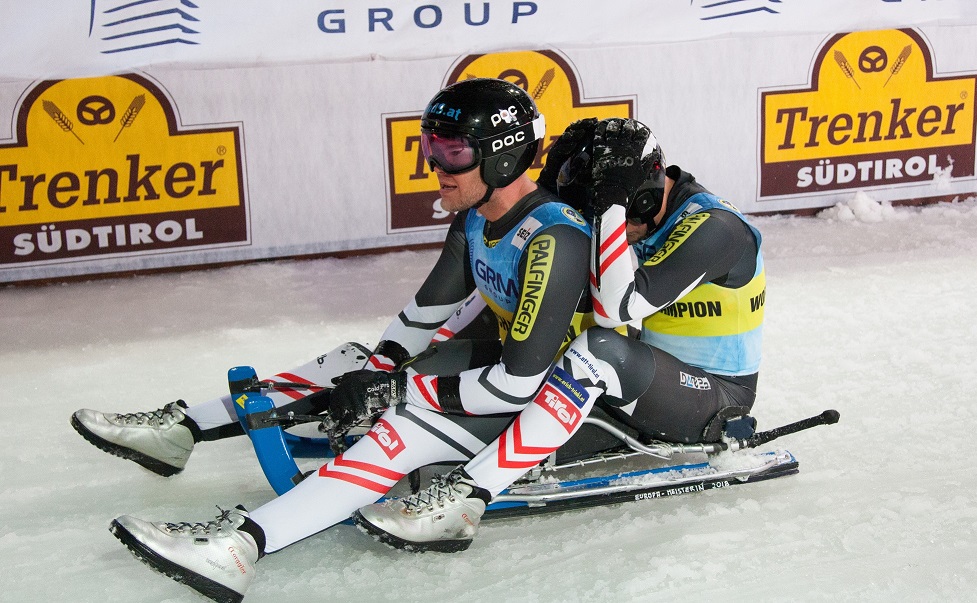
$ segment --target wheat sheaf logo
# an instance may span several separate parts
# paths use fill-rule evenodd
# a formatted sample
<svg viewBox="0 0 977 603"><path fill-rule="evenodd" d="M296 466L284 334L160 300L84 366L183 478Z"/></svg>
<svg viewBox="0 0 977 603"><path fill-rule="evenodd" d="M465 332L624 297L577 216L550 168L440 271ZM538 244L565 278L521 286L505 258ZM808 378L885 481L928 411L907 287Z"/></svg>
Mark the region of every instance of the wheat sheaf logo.
<svg viewBox="0 0 977 603"><path fill-rule="evenodd" d="M86 258L163 252L177 249L245 244L250 240L244 191L240 125L185 126L178 123L172 102L159 86L138 74L105 77L42 82L27 92L15 114L15 139L0 142L0 266L73 261Z"/></svg>
<svg viewBox="0 0 977 603"><path fill-rule="evenodd" d="M444 85L475 77L488 77L504 79L518 85L529 93L546 119L546 136L528 175L535 178L543 166L548 149L570 123L583 118L633 117L635 98L597 99L583 99L578 76L568 60L554 51L520 51L468 56L458 61L445 80ZM389 189L388 232L445 228L454 216L440 208L437 179L429 170L420 150L420 110L407 115L383 115Z"/></svg>
<svg viewBox="0 0 977 603"><path fill-rule="evenodd" d="M917 32L909 29L838 34L826 42L815 61L809 88L768 91L761 93L762 117L760 177L760 199L823 193L831 191L912 184L927 181L948 173L953 178L973 177L975 170L975 75L936 76L931 49Z"/></svg>

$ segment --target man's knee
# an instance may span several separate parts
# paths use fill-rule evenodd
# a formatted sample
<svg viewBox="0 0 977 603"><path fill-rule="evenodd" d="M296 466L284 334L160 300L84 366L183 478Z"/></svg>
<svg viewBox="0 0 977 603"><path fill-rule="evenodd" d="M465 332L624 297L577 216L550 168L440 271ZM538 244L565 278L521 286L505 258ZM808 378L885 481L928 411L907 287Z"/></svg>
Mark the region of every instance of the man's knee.
<svg viewBox="0 0 977 603"><path fill-rule="evenodd" d="M653 351L647 344L624 336L614 330L600 327L594 327L589 329L575 339L569 348L578 354L583 354L605 366L616 374L616 380L619 384L619 392L607 392L627 402L634 401L647 390L654 378L655 372L655 359Z"/></svg>

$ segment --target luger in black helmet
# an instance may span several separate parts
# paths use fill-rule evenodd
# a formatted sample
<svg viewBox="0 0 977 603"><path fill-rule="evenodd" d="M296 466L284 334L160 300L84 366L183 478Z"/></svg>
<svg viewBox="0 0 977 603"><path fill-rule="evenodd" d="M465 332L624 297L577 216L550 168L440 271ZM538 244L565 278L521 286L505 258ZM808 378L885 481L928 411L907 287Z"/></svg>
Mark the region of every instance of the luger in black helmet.
<svg viewBox="0 0 977 603"><path fill-rule="evenodd" d="M654 218L660 210L664 201L664 190L667 164L662 150L654 134L650 133L644 148L641 165L646 175L645 180L628 202L627 219L638 220L650 226L649 232L654 231ZM581 145L580 150L565 161L560 170L557 180L557 190L561 200L586 213L587 207L592 200L590 188L593 184L592 169L593 139L592 134Z"/></svg>
<svg viewBox="0 0 977 603"><path fill-rule="evenodd" d="M636 219L649 226L649 233L655 229L654 218L660 211L664 202L664 193L667 164L662 149L652 133L645 148L645 153L642 159L642 165L646 174L646 179L639 187L632 198L626 214L628 219Z"/></svg>
<svg viewBox="0 0 977 603"><path fill-rule="evenodd" d="M509 185L532 164L545 132L545 121L530 96L518 86L504 80L485 78L476 78L458 82L445 88L431 99L421 118L422 151L432 170L437 167L449 174L459 174L480 166L480 175L489 187L489 191Z"/></svg>

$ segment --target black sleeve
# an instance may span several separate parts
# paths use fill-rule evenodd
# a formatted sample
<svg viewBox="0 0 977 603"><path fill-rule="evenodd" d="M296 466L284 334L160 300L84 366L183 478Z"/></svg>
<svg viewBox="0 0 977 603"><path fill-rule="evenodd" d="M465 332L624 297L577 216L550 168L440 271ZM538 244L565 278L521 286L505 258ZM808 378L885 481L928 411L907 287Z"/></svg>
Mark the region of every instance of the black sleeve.
<svg viewBox="0 0 977 603"><path fill-rule="evenodd" d="M586 233L568 225L556 225L546 229L530 242L519 266L519 271L523 285L518 305L503 348L502 360L509 374L520 376L537 375L547 370L556 357L563 343L578 303L588 284L590 239ZM544 280L545 288L539 288L539 283Z"/></svg>
<svg viewBox="0 0 977 603"><path fill-rule="evenodd" d="M522 285L516 310L509 325L499 361L483 367L466 370L459 374L438 377L436 389L430 390L424 379L408 379L406 402L417 406L454 414L482 415L517 412L529 403L549 374L551 365L558 356L578 303L588 283L590 239L584 232L567 225L554 225L540 231L527 243L518 267Z"/></svg>
<svg viewBox="0 0 977 603"><path fill-rule="evenodd" d="M464 211L457 214L450 227L441 253L437 262L414 297L418 307L437 306L459 303L465 299L475 288L474 280L470 272L470 265L468 259L465 225L468 212Z"/></svg>
<svg viewBox="0 0 977 603"><path fill-rule="evenodd" d="M411 301L388 326L381 337L381 342L394 342L409 356L419 353L429 345L433 335L475 288L468 261L465 222L468 212L460 212L452 223L438 260ZM395 357L379 358L380 348L369 361L375 366L384 367L398 363Z"/></svg>
<svg viewBox="0 0 977 603"><path fill-rule="evenodd" d="M677 300L693 282L715 282L721 285L738 286L752 278L757 254L757 243L751 230L738 216L723 210L710 211L704 221L658 262L654 256L639 267L635 274L635 292L656 307L662 307Z"/></svg>

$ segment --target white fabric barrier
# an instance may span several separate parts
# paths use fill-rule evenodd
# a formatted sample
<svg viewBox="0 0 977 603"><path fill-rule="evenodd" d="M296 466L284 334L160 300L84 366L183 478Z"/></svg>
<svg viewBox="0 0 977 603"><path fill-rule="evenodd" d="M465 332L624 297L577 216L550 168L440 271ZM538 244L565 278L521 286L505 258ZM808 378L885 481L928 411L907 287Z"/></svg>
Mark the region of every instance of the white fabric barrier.
<svg viewBox="0 0 977 603"><path fill-rule="evenodd" d="M0 138L0 281L7 282L391 247L440 241L451 216L438 208L435 181L419 158L416 137L420 114L429 98L444 85L470 75L504 77L526 86L547 118L548 144L575 118L633 116L652 126L669 159L695 174L705 185L749 213L825 207L865 190L878 200L949 198L975 193L975 79L977 72L977 25L952 25L843 34L803 33L707 39L672 43L505 52L398 61L323 62L212 69L164 67L86 79L50 80L7 79L0 86Z"/></svg>
<svg viewBox="0 0 977 603"><path fill-rule="evenodd" d="M92 76L157 66L191 67L227 66L247 67L287 62L304 62L424 59L539 47L542 42L568 52L578 48L640 45L722 37L838 32L942 24L977 23L977 4L970 0L609 0L496 0L465 2L438 0L385 0L370 3L354 0L268 2L264 0L151 0L92 0L88 2L64 2L60 0L36 0L6 4L0 24L0 76L35 78Z"/></svg>

